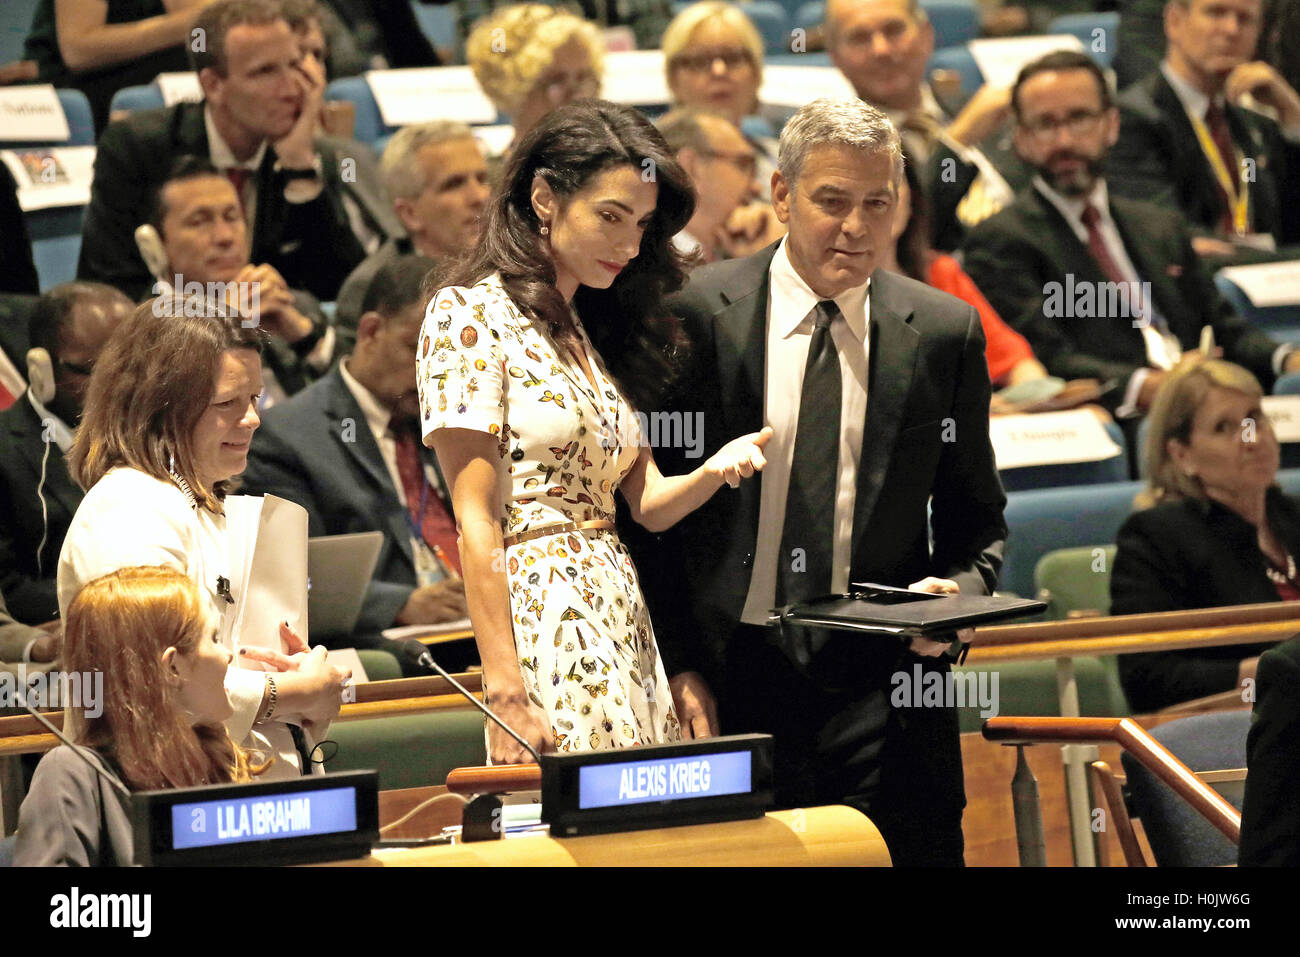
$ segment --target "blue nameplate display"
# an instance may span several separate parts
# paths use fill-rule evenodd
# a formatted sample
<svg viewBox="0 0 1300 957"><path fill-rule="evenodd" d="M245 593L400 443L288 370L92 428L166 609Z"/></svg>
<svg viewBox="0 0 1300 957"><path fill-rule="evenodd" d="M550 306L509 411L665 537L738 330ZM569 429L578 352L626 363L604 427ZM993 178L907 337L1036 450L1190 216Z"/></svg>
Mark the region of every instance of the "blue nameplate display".
<svg viewBox="0 0 1300 957"><path fill-rule="evenodd" d="M542 756L543 791L542 820L550 825L552 835L557 837L754 818L762 816L772 805L772 738L766 735L740 735L665 745L606 751Z"/></svg>
<svg viewBox="0 0 1300 957"><path fill-rule="evenodd" d="M378 838L378 773L367 771L304 777L285 781L146 792L134 794L136 861L144 865L287 864L365 856Z"/></svg>

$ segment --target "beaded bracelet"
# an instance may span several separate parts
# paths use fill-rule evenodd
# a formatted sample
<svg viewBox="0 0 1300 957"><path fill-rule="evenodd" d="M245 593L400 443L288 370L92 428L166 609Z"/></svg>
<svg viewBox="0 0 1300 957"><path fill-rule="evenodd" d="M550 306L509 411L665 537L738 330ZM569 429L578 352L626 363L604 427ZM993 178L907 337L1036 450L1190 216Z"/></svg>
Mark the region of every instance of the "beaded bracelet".
<svg viewBox="0 0 1300 957"><path fill-rule="evenodd" d="M272 717L275 711L277 700L277 687L274 679L270 674L266 674L266 684L268 692L268 701L267 708L261 719L268 722Z"/></svg>

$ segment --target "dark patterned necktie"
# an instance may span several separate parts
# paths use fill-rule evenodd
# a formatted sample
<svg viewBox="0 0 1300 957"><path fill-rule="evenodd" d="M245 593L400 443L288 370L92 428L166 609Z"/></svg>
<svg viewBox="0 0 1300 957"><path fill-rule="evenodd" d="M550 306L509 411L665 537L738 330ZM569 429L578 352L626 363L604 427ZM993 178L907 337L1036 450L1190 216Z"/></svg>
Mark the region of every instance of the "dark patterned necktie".
<svg viewBox="0 0 1300 957"><path fill-rule="evenodd" d="M814 326L805 367L777 572L777 605L783 605L830 593L836 493L838 481L842 385L840 363L831 331L832 322L841 314L833 301L824 300L813 309Z"/></svg>

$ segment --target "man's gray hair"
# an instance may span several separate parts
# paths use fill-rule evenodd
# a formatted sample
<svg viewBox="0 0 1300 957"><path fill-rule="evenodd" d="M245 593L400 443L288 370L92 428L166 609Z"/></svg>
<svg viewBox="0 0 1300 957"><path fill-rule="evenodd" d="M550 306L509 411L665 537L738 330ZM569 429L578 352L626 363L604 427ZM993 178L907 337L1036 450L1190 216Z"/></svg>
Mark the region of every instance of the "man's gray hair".
<svg viewBox="0 0 1300 957"><path fill-rule="evenodd" d="M711 120L729 122L719 114L699 109L683 107L672 110L655 121L655 125L674 155L685 149L692 149L698 153L704 153L713 148L705 125Z"/></svg>
<svg viewBox="0 0 1300 957"><path fill-rule="evenodd" d="M794 190L808 152L815 147L827 145L855 148L869 154L888 153L893 161L893 179L896 185L903 177L903 154L899 133L886 114L857 98L820 98L805 105L786 123L780 135L778 155L778 166L790 190Z"/></svg>
<svg viewBox="0 0 1300 957"><path fill-rule="evenodd" d="M394 135L383 151L380 165L385 188L391 201L400 198L412 198L419 195L427 186L425 174L416 161L418 153L425 147L462 139L473 139L471 127L461 122L448 120L438 120L426 123L403 127Z"/></svg>

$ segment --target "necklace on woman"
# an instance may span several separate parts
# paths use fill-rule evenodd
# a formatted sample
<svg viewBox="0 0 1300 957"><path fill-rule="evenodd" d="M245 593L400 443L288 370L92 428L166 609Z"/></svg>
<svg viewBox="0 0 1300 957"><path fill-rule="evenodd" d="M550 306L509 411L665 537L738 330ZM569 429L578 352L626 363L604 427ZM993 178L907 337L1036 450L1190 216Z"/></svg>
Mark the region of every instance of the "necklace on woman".
<svg viewBox="0 0 1300 957"><path fill-rule="evenodd" d="M1285 552L1285 573L1269 559L1266 566L1266 574L1273 583L1279 585L1296 584L1297 568L1295 560L1289 552Z"/></svg>

